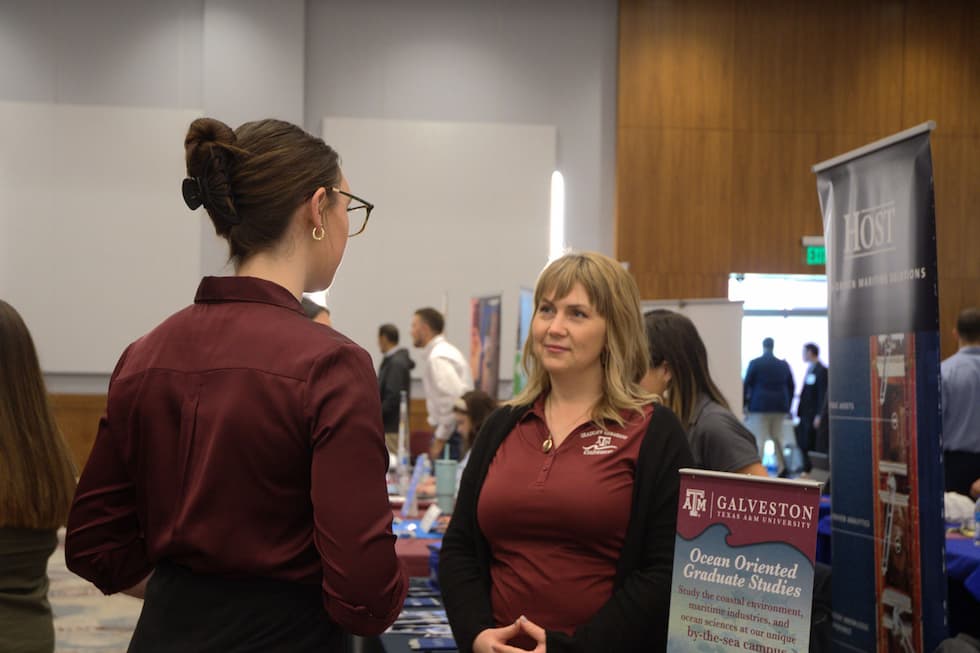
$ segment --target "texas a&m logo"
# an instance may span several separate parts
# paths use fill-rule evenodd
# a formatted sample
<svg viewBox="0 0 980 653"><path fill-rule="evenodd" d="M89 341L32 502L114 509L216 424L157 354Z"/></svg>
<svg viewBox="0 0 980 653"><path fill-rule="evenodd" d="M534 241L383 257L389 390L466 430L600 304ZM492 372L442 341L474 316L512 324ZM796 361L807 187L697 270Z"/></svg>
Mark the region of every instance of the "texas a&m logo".
<svg viewBox="0 0 980 653"><path fill-rule="evenodd" d="M705 491L700 489L687 489L682 509L689 511L689 516L697 518L701 512L706 511L706 504Z"/></svg>

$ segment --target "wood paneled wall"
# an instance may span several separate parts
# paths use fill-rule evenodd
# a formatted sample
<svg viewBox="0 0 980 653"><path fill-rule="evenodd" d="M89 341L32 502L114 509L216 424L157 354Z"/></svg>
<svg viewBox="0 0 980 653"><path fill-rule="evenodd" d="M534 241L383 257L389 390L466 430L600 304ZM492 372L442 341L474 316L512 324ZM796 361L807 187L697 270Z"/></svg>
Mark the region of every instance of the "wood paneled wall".
<svg viewBox="0 0 980 653"><path fill-rule="evenodd" d="M96 437L99 422L105 411L107 395L51 394L50 400L56 421L71 450L77 469L81 471L87 461ZM427 413L424 399L412 399L410 403L409 418L411 431L432 431L427 423Z"/></svg>
<svg viewBox="0 0 980 653"><path fill-rule="evenodd" d="M824 269L805 266L800 237L823 233L812 165L931 118L938 123L932 139L937 210L941 319L944 357L956 350L951 334L959 308L980 302L980 2L911 0L620 0L616 255L631 265L644 298L726 297L728 275L733 272L820 274Z"/></svg>
<svg viewBox="0 0 980 653"><path fill-rule="evenodd" d="M97 434L99 421L105 412L106 402L106 395L102 394L87 395L83 394L50 394L49 398L55 419L72 453L77 471L81 471L86 463Z"/></svg>

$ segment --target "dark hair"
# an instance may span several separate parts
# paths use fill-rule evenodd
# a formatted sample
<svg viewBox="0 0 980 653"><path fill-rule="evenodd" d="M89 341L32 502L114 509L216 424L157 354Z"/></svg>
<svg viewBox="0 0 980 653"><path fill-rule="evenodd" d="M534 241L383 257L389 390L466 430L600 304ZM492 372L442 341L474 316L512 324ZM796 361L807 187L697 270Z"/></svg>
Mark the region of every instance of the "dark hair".
<svg viewBox="0 0 980 653"><path fill-rule="evenodd" d="M399 341L399 331L395 325L388 323L380 326L378 331L378 335L383 337L393 344L397 345Z"/></svg>
<svg viewBox="0 0 980 653"><path fill-rule="evenodd" d="M189 183L200 199L195 204L204 206L214 225L216 233L228 241L231 259L239 264L254 254L271 248L283 237L295 209L323 186L328 190L340 183L339 156L330 146L291 123L270 119L246 123L234 131L224 123L212 118L199 118L190 125L184 141L187 175L194 180L185 180L185 201L192 205L187 196ZM336 202L336 193L329 193L330 203Z"/></svg>
<svg viewBox="0 0 980 653"><path fill-rule="evenodd" d="M68 448L59 431L51 410L34 343L25 323L17 311L7 302L0 300L0 526L39 529L52 529L65 525L75 488L75 469Z"/></svg>
<svg viewBox="0 0 980 653"><path fill-rule="evenodd" d="M415 310L415 314L419 316L422 321L430 327L434 334L442 334L444 327L444 319L442 314L434 308L428 307Z"/></svg>
<svg viewBox="0 0 980 653"><path fill-rule="evenodd" d="M486 419L497 407L497 401L487 393L481 390L472 390L463 394L459 401L463 402L466 408L465 414L469 416L472 426L472 430L466 447L471 449L482 426ZM460 407L458 406L454 409L459 411Z"/></svg>
<svg viewBox="0 0 980 653"><path fill-rule="evenodd" d="M980 342L980 309L972 307L961 310L957 320L957 331L960 339L965 342L972 343Z"/></svg>
<svg viewBox="0 0 980 653"><path fill-rule="evenodd" d="M307 317L314 320L319 314L324 312L329 315L329 311L324 307L304 296L301 300L303 310Z"/></svg>
<svg viewBox="0 0 980 653"><path fill-rule="evenodd" d="M763 350L772 350L774 347L774 340L770 337L766 337L762 342Z"/></svg>
<svg viewBox="0 0 980 653"><path fill-rule="evenodd" d="M693 322L684 315L664 309L655 309L644 314L645 329L651 356L651 366L656 367L666 362L671 372L671 389L664 401L678 416L686 428L690 425L699 395L703 393L724 407L729 408L723 395L710 376L706 348Z"/></svg>
<svg viewBox="0 0 980 653"><path fill-rule="evenodd" d="M819 346L814 343L806 343L803 348L816 357L819 357Z"/></svg>

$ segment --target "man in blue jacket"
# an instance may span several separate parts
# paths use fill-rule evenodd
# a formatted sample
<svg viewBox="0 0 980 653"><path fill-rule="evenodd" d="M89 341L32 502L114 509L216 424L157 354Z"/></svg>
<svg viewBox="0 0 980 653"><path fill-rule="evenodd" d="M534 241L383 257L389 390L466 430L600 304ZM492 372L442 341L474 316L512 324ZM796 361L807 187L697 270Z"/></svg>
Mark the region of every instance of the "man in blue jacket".
<svg viewBox="0 0 980 653"><path fill-rule="evenodd" d="M782 433L784 420L789 412L795 386L791 370L787 362L773 356L774 340L768 337L763 340L763 355L750 362L743 385L744 393L744 405L747 412L746 425L755 436L762 456L766 439L773 439L778 460L780 476L786 474L786 462L783 455Z"/></svg>

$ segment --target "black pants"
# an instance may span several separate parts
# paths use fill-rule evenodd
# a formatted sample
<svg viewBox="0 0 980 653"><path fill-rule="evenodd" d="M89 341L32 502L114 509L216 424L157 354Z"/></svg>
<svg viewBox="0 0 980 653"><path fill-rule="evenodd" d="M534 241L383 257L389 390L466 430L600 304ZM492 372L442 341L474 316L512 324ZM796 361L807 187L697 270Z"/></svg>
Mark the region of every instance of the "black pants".
<svg viewBox="0 0 980 653"><path fill-rule="evenodd" d="M795 432L797 444L802 454L803 466L803 471L809 472L812 467L809 457L808 452L816 448L817 432L813 427L813 423L814 415L801 415L799 423L796 425Z"/></svg>
<svg viewBox="0 0 980 653"><path fill-rule="evenodd" d="M158 564L148 584L143 608L128 650L132 653L226 653L297 652L340 653L345 650L345 635L328 617L323 608L320 587L265 579L228 580L198 574L172 563L163 562Z"/></svg>

